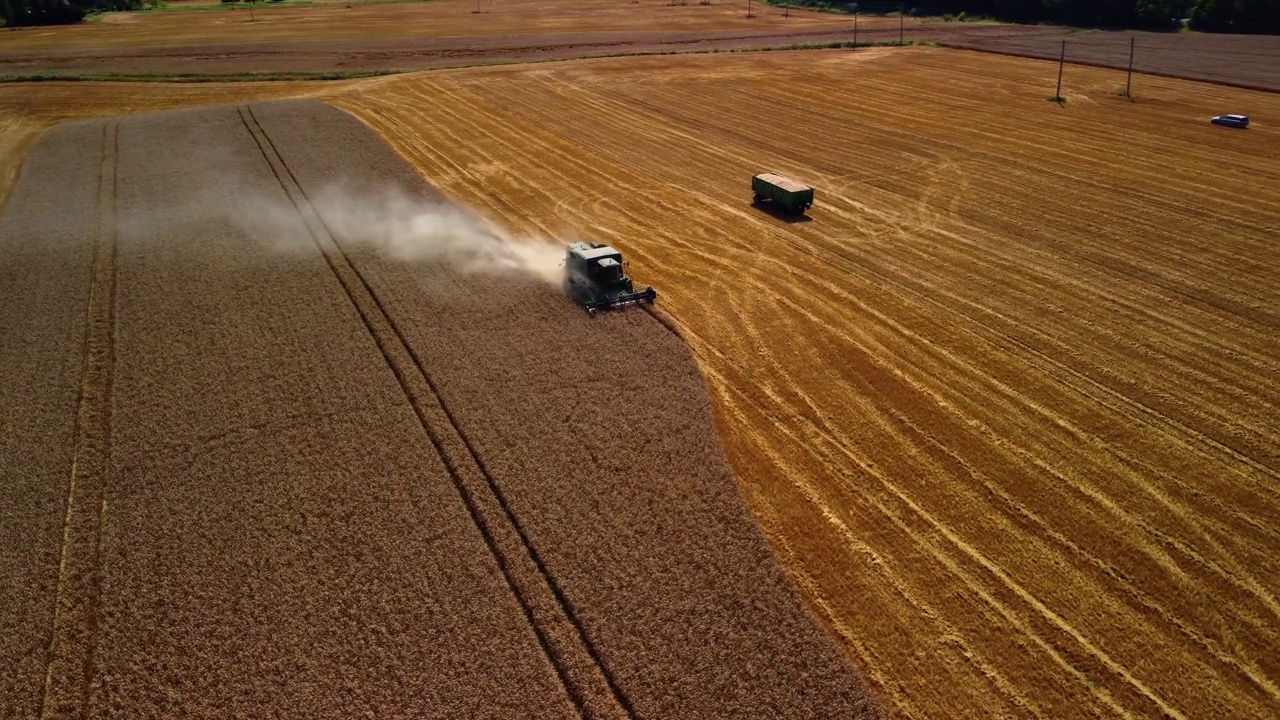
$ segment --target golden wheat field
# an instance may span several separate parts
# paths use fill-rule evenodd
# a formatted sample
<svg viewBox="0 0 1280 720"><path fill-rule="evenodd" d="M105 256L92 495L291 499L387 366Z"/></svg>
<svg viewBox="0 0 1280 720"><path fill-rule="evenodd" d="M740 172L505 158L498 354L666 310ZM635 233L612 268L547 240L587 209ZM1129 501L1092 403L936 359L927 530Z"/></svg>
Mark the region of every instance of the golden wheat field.
<svg viewBox="0 0 1280 720"><path fill-rule="evenodd" d="M891 713L903 717L1268 717L1280 712L1280 530L1278 404L1280 400L1280 257L1280 125L1280 96L1139 75L1133 103L1119 96L1125 77L1113 71L1068 67L1062 105L1051 103L1055 64L934 48L884 49L628 58L446 71L279 89L321 96L372 126L435 186L517 230L614 243L682 329L712 387L720 429L739 483L792 577ZM145 86L93 87L0 87L0 122L21 122L33 134L54 115L101 114L166 92ZM818 197L806 220L794 223L751 206L749 178L770 169L814 185ZM225 86L171 101L184 104L276 91ZM1206 119L1221 112L1248 112L1256 124L1242 133L1212 127ZM102 99L79 111L81 97Z"/></svg>
<svg viewBox="0 0 1280 720"><path fill-rule="evenodd" d="M26 28L0 32L4 52L21 52L189 45L215 46L228 43L357 40L437 37L476 37L524 34L613 33L675 31L687 33L743 31L838 29L852 24L840 16L797 10L784 18L781 10L760 10L748 19L742 5L722 1L702 6L692 3L672 5L669 0L645 0L641 2L612 2L608 0L582 0L571 5L557 0L432 0L428 2L357 2L326 2L297 7L257 7L253 16L243 7L187 12L107 13L100 22L67 27ZM896 18L863 19L864 27L898 28Z"/></svg>
<svg viewBox="0 0 1280 720"><path fill-rule="evenodd" d="M344 82L333 83L280 81L272 82L165 84L158 85L122 82L6 84L0 87L0 203L6 198L28 151L49 128L64 120L152 112L170 109L231 102L290 97L304 97L318 93L328 94L346 87Z"/></svg>
<svg viewBox="0 0 1280 720"><path fill-rule="evenodd" d="M722 427L737 473L778 550L886 703L905 716L997 715L1068 717L1095 715L1266 716L1280 708L1277 618L1277 371L1280 367L1274 239L1280 229L1280 132L1261 123L1246 133L1220 132L1205 121L1219 106L1248 107L1258 116L1280 111L1280 98L1182 82L1140 80L1135 104L1118 97L1122 74L1071 68L1065 108L1050 102L1054 68L1049 64L946 51L876 51L641 59L470 71L372 82L333 101L367 121L444 190L527 230L584 236L617 244L687 333L717 394ZM750 207L749 176L773 169L815 185L819 199L807 222L788 223Z"/></svg>

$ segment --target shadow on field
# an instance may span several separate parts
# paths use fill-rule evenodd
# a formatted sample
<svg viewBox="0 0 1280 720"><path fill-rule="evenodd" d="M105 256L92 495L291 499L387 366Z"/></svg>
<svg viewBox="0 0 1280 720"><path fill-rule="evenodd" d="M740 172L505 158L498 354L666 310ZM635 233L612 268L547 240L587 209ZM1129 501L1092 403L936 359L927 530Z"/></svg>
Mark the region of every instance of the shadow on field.
<svg viewBox="0 0 1280 720"><path fill-rule="evenodd" d="M764 203L751 202L751 207L780 221L791 224L812 222L812 218L806 214L789 212L784 208L771 202L762 202Z"/></svg>

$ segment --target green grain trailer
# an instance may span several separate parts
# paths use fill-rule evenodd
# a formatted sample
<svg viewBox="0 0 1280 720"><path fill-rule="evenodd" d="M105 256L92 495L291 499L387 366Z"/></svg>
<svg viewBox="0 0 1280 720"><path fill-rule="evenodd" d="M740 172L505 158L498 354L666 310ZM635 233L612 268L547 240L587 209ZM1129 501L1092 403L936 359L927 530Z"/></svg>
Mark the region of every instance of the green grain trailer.
<svg viewBox="0 0 1280 720"><path fill-rule="evenodd" d="M753 203L758 204L765 200L772 202L792 213L802 213L813 204L814 193L813 188L788 178L772 173L762 173L752 177Z"/></svg>

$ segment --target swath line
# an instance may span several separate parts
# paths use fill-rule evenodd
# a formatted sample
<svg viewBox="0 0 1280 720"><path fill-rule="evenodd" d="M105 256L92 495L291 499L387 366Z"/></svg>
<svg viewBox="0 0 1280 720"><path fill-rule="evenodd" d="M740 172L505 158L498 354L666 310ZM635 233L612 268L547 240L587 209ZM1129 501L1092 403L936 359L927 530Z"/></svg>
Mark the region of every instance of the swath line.
<svg viewBox="0 0 1280 720"><path fill-rule="evenodd" d="M98 607L101 591L101 545L106 506L106 490L110 480L111 392L114 352L116 261L116 213L119 119L103 125L102 156L97 199L97 223L86 319L84 364L81 379L73 457L66 506L57 595L39 715L40 719L85 718L89 713L89 691L97 642Z"/></svg>

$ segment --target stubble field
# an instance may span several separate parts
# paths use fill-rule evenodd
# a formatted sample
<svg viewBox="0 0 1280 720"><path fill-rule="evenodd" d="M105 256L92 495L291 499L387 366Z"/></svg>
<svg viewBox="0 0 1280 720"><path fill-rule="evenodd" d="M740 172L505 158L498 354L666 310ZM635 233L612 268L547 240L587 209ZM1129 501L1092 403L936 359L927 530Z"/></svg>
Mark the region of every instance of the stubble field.
<svg viewBox="0 0 1280 720"><path fill-rule="evenodd" d="M0 72L153 73L333 72L410 69L632 53L759 47L848 39L852 33L852 18L815 12L758 6L750 19L741 5L720 1L704 6L695 2L676 7L663 0L628 2L593 0L570 4L554 0L455 0L433 0L429 2L329 4L304 7L264 7L255 11L218 9L109 14L99 23L68 27L0 29ZM863 38L897 36L898 20L887 18L862 18L860 25ZM914 19L906 25L911 39L929 26ZM970 26L975 33L1010 32L1001 28Z"/></svg>
<svg viewBox="0 0 1280 720"><path fill-rule="evenodd" d="M1074 66L1067 73L1065 107L1047 101L1056 68L1045 63L946 50L886 50L594 61L537 68L480 69L370 82L331 100L364 119L444 190L514 225L617 243L684 329L711 383L732 463L774 545L887 705L904 716L941 717L972 709L1023 717L1272 715L1280 705L1277 622L1277 402L1280 344L1274 239L1280 229L1280 130L1265 121L1280 109L1278 96L1141 77L1133 104L1118 96L1124 75ZM770 168L816 185L818 200L807 222L789 223L749 207L749 176ZM1244 134L1218 131L1206 119L1224 106L1251 112L1260 120Z"/></svg>
<svg viewBox="0 0 1280 720"><path fill-rule="evenodd" d="M313 91L361 118L436 186L512 227L610 241L624 250L639 281L655 284L712 386L717 421L739 484L792 577L894 715L944 718L967 713L1026 717L1272 715L1280 708L1277 619L1277 377L1280 364L1274 238L1280 230L1280 133L1265 120L1280 111L1278 96L1140 76L1134 103L1117 96L1124 76L1098 69L1068 68L1064 106L1046 102L1056 69L1046 63L947 50L911 49L598 60L531 67L481 68L365 81ZM749 175L770 168L816 185L818 202L806 222L790 223L749 206ZM0 88L0 104L35 127L47 97L74 105L77 90ZM1241 134L1208 126L1206 117L1229 109L1254 114L1255 126ZM137 86L105 93L102 108L158 91Z"/></svg>

